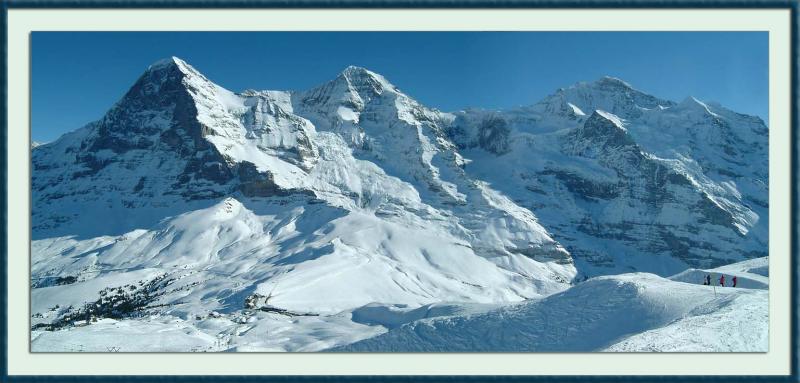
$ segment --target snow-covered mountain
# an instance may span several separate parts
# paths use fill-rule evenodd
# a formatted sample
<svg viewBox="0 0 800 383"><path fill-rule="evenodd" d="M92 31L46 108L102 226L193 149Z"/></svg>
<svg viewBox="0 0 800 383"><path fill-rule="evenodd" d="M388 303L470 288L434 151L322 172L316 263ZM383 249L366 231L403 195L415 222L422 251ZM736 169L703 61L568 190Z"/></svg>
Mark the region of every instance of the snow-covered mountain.
<svg viewBox="0 0 800 383"><path fill-rule="evenodd" d="M472 176L485 180L520 205L533 211L539 220L574 257L580 273L587 275L612 274L627 271L645 271L668 275L690 266L709 267L767 255L768 227L768 129L760 119L735 113L714 104L705 104L691 97L678 104L645 94L614 78L605 78L593 83L581 83L559 91L533 106L504 112L474 110L460 113L449 129L463 156L472 160L466 171Z"/></svg>
<svg viewBox="0 0 800 383"><path fill-rule="evenodd" d="M761 120L689 98L679 104L644 94L618 79L607 78L562 89L535 105L508 111L471 110L447 113L423 106L376 72L349 66L333 80L308 91L229 91L215 84L182 60L171 58L152 64L118 103L101 119L32 151L32 274L34 327L57 328L85 316L123 317L132 313L155 313L193 320L215 312L226 314L262 309L308 315L334 315L376 303L417 307L445 302L500 304L550 296L589 276L635 271L672 275L690 267L705 268L767 255L768 211L767 128Z"/></svg>

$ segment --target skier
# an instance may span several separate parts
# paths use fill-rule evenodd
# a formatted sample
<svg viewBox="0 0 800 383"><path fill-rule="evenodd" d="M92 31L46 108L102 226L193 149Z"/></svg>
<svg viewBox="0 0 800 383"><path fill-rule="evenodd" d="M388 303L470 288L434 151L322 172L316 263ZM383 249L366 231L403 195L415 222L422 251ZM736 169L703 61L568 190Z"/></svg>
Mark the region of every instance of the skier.
<svg viewBox="0 0 800 383"><path fill-rule="evenodd" d="M732 281L733 285L731 286L736 287L737 283L737 277L735 276L733 276Z"/></svg>
<svg viewBox="0 0 800 383"><path fill-rule="evenodd" d="M724 275L721 275L719 281L721 287L724 287L725 279Z"/></svg>
<svg viewBox="0 0 800 383"><path fill-rule="evenodd" d="M710 275L706 275L705 281L705 285L711 285L711 277Z"/></svg>

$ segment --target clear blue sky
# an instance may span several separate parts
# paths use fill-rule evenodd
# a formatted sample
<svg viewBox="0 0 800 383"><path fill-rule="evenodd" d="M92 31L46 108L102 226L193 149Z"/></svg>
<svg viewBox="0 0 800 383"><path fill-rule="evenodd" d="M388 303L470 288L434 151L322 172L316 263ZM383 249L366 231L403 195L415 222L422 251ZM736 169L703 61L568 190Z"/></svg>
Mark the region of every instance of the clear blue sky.
<svg viewBox="0 0 800 383"><path fill-rule="evenodd" d="M706 101L717 101L736 111L761 116L766 122L768 115L768 36L766 32L466 32L320 32L177 32L33 32L32 37L32 136L35 141L47 142L100 117L117 101L152 62L172 55L182 58L221 86L234 91L248 89L303 90L332 79L347 65L358 65L382 74L403 91L427 105L447 112L469 107L506 108L534 103L557 89L582 81L592 81L604 75L619 77L637 88L653 95L678 101L690 95Z"/></svg>

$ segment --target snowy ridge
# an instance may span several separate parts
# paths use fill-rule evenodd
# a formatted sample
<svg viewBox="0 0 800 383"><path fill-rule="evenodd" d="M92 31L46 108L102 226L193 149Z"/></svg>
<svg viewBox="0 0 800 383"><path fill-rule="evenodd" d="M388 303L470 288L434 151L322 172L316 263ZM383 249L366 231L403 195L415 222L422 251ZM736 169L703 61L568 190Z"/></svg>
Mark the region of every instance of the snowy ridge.
<svg viewBox="0 0 800 383"><path fill-rule="evenodd" d="M689 283L701 283L707 276L711 276L712 282L717 284L720 276L725 276L727 280L726 285L732 286L732 278L737 276L737 287L768 290L769 286L769 261L768 257L764 257L740 262L711 269L689 269L670 277L669 279Z"/></svg>
<svg viewBox="0 0 800 383"><path fill-rule="evenodd" d="M711 287L674 282L649 274L622 274L591 279L560 293L541 300L522 303L480 313L451 315L419 320L392 329L384 334L332 350L334 351L379 352L431 352L439 351L458 352L473 351L506 352L534 351L547 352L604 351L676 351L687 352L710 351L764 352L768 350L767 307L766 291L728 288L718 288L715 294Z"/></svg>

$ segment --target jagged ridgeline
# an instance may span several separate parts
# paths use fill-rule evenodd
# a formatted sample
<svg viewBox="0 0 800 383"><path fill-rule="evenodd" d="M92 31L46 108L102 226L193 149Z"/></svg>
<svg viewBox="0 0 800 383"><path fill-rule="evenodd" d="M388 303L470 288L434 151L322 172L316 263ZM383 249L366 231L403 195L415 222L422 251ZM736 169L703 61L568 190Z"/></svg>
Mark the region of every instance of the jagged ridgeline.
<svg viewBox="0 0 800 383"><path fill-rule="evenodd" d="M185 62L173 57L153 64L102 118L47 144L32 146L32 265L34 310L69 305L43 290L77 285L100 291L112 284L148 285L157 276L169 281L171 287L149 292L134 305L192 317L199 310L240 310L256 296L270 296L270 308L302 313L338 312L376 302L418 305L444 301L507 302L551 294L584 277L640 270L668 276L690 267L707 268L768 255L768 129L762 120L691 98L678 103L642 93L619 79L606 78L561 89L535 105L504 111L469 110L447 113L426 107L405 94L377 73L351 66L329 82L307 91L229 91L215 84ZM79 316L112 309L100 304Z"/></svg>

